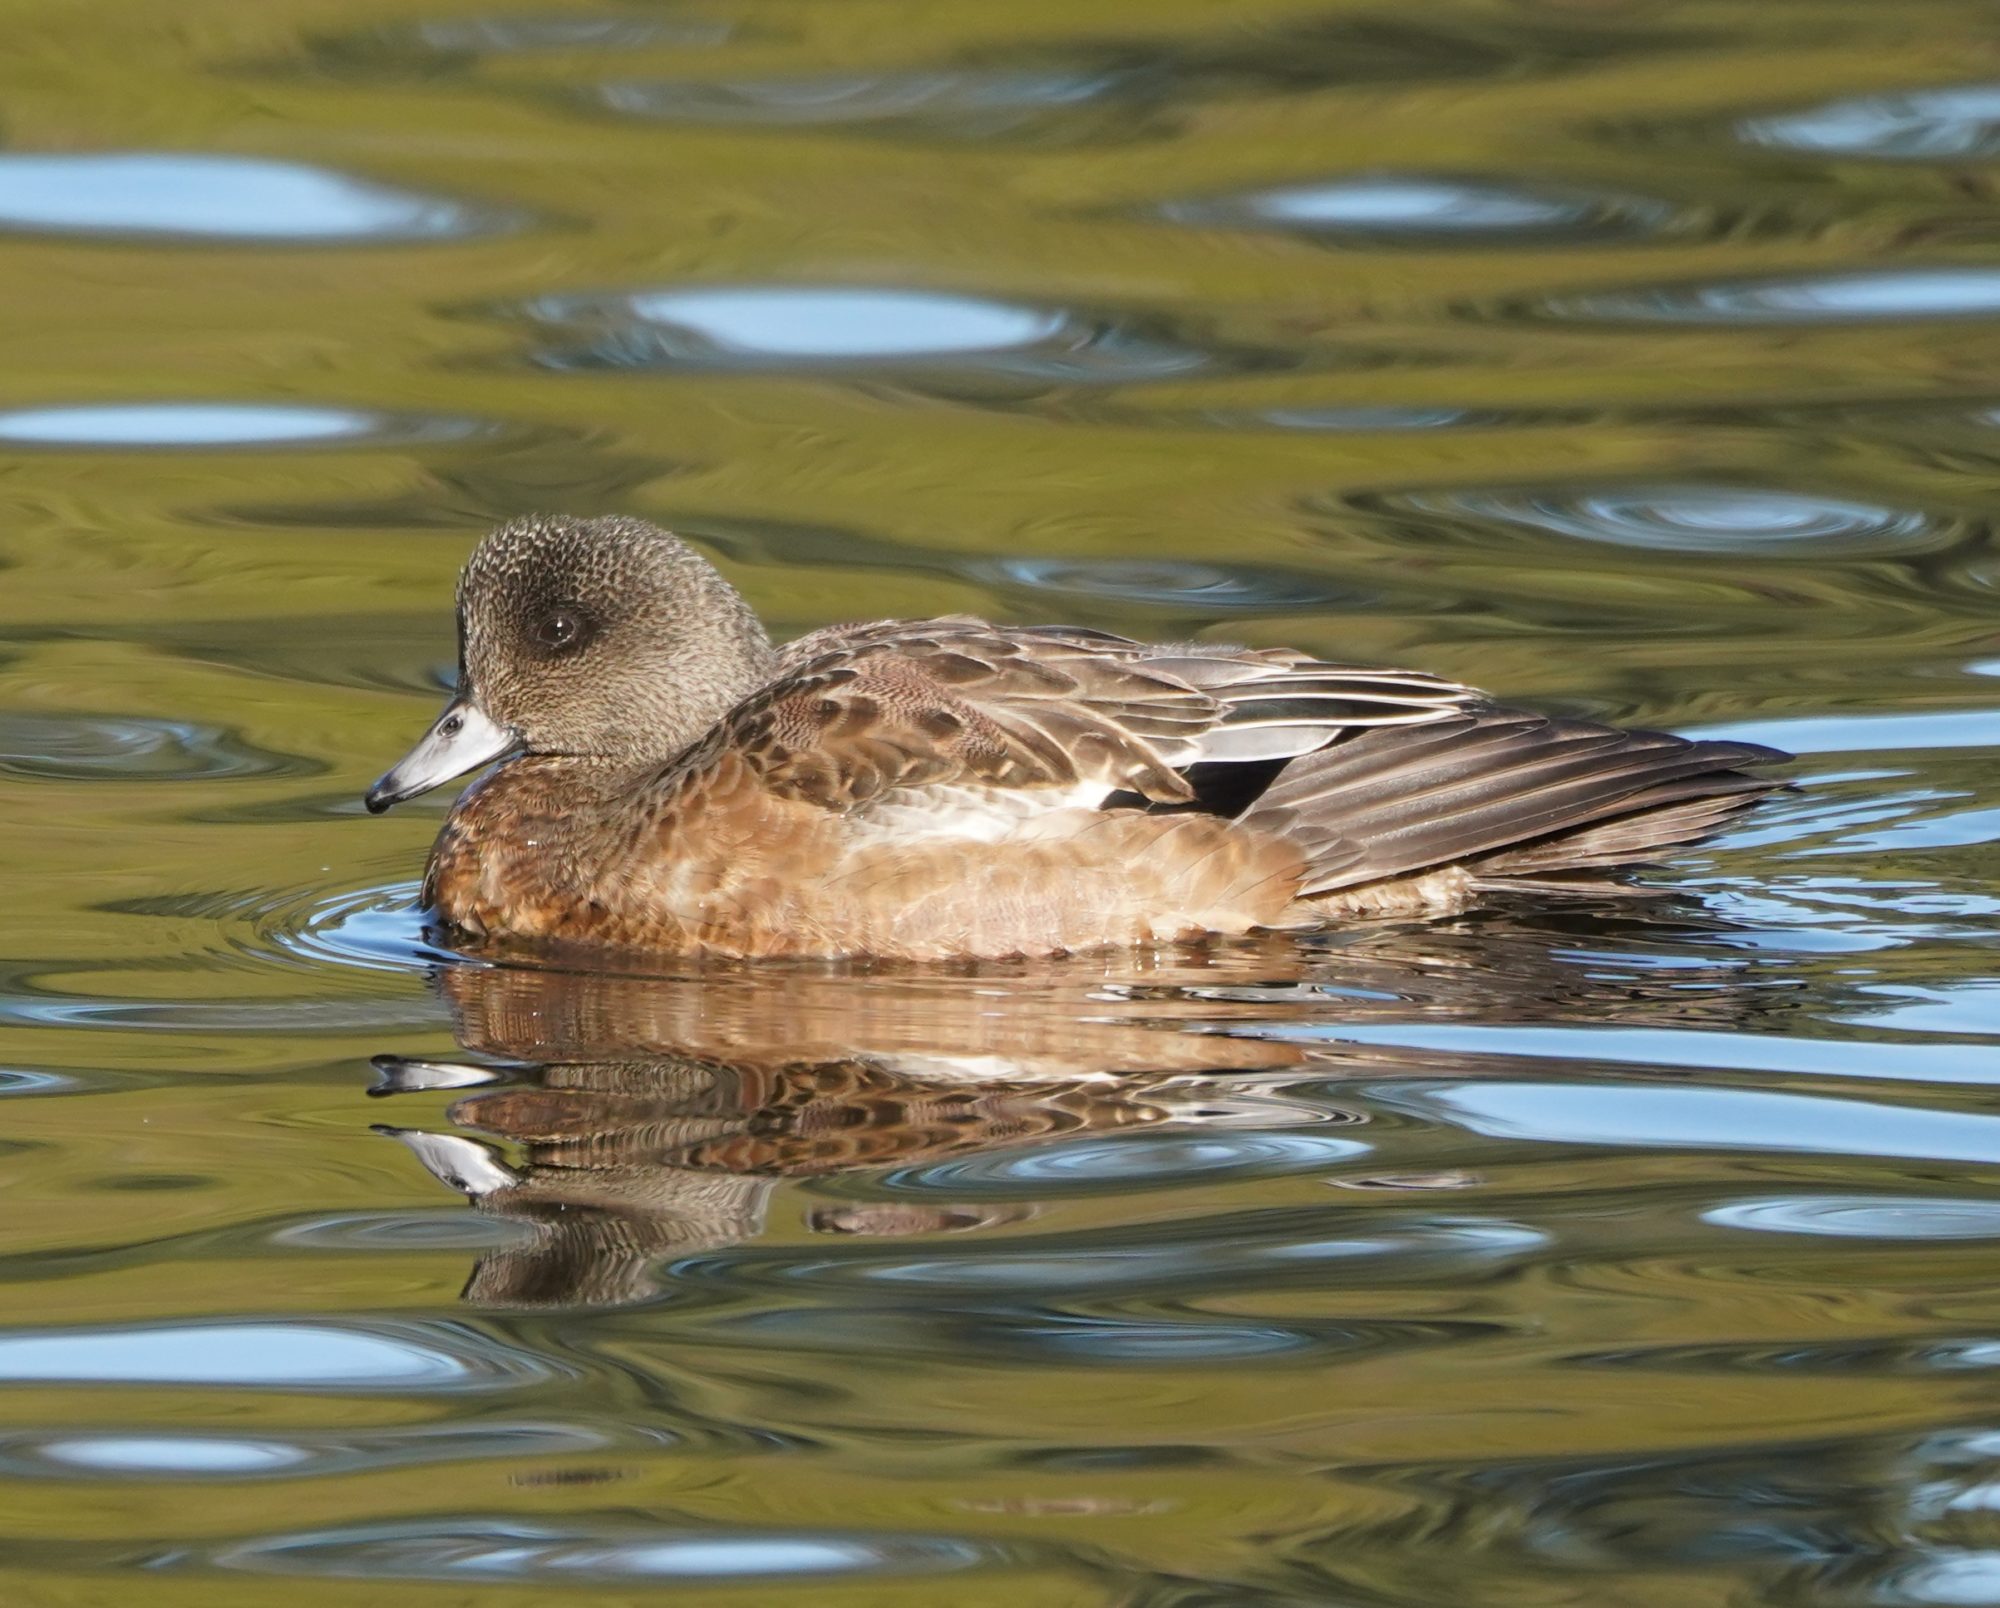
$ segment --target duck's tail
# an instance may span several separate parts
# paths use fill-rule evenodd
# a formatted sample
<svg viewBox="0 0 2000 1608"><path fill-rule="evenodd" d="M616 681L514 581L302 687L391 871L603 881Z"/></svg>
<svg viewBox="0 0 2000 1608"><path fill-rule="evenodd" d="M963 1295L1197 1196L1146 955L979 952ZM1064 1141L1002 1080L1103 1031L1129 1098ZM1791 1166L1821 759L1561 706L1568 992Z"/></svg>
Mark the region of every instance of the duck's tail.
<svg viewBox="0 0 2000 1608"><path fill-rule="evenodd" d="M1282 833L1305 849L1309 870L1299 896L1306 898L1450 865L1466 867L1482 883L1560 876L1577 870L1634 864L1708 835L1782 782L1749 774L1744 767L1783 762L1792 756L1751 742L1699 741L1490 706L1424 725L1370 729L1290 762L1242 817L1244 824Z"/></svg>

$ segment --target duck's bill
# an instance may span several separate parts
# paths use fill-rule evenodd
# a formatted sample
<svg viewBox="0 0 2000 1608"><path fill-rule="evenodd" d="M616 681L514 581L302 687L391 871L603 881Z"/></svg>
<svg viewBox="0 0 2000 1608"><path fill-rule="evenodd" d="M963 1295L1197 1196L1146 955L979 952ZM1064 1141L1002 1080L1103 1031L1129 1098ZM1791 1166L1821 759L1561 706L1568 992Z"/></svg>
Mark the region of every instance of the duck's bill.
<svg viewBox="0 0 2000 1608"><path fill-rule="evenodd" d="M464 1137L384 1125L373 1125L373 1132L395 1139L407 1146L430 1173L448 1186L473 1198L494 1193L520 1182L520 1175L500 1161L490 1148Z"/></svg>
<svg viewBox="0 0 2000 1608"><path fill-rule="evenodd" d="M468 771L501 758L519 747L519 736L513 729L496 724L468 699L460 698L450 703L415 747L367 791L364 802L370 813L381 813L396 804L432 789Z"/></svg>
<svg viewBox="0 0 2000 1608"><path fill-rule="evenodd" d="M496 1068L474 1063L419 1059L383 1054L372 1058L371 1065L377 1077L366 1093L375 1098L398 1094L474 1087L499 1081L503 1074Z"/></svg>

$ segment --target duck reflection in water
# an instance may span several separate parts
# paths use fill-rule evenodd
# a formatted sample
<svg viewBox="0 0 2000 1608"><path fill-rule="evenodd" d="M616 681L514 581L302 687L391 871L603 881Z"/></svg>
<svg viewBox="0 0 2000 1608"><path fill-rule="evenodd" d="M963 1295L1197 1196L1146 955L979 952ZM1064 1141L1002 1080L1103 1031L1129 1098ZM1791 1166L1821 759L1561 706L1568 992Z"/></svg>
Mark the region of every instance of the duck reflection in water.
<svg viewBox="0 0 2000 1608"><path fill-rule="evenodd" d="M1614 989L1575 955L1576 936L1495 918L1454 928L1389 928L1318 948L1280 939L1108 964L1012 962L944 973L709 967L667 977L477 965L442 967L435 978L467 1061L378 1056L375 1095L468 1088L447 1111L456 1133L383 1125L435 1176L522 1235L479 1259L462 1293L475 1305L515 1307L616 1306L658 1297L674 1261L761 1237L778 1184L1064 1143L1112 1131L1274 1130L1364 1123L1363 1112L1328 1095L1339 1079L1466 1076L1478 1058L1315 1039L1309 1029L1378 1021L1741 1023L1786 1008L1789 992L1757 989L1730 960L1674 966ZM805 1227L823 1235L905 1236L1006 1228L1034 1211L1011 1190L1005 1201L827 1199L806 1209ZM1450 1184L1450 1177L1353 1179L1401 1188Z"/></svg>

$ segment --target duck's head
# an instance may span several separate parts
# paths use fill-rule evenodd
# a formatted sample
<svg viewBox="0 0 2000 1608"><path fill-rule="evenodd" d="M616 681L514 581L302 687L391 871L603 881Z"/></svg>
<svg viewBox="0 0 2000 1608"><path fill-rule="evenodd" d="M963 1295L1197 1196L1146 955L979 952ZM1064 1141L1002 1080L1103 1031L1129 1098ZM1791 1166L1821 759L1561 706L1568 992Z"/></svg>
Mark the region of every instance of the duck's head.
<svg viewBox="0 0 2000 1608"><path fill-rule="evenodd" d="M414 748L368 791L367 808L377 813L479 766L518 753L664 762L675 756L771 675L775 658L767 636L747 604L710 564L674 535L641 519L532 516L508 522L483 538L464 568L458 590L459 676L457 694Z"/></svg>

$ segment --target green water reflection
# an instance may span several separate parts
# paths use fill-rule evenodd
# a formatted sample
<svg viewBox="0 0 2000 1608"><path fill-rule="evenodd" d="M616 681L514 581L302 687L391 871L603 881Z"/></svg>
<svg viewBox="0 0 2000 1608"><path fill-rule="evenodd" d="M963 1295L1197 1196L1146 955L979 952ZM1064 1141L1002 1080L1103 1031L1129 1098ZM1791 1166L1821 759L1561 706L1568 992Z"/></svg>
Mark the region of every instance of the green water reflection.
<svg viewBox="0 0 2000 1608"><path fill-rule="evenodd" d="M0 1599L41 1605L691 1601L839 1605L1970 1604L2000 1602L1996 1115L2000 1038L2000 574L1990 516L2000 472L2000 91L1989 8L1969 0L1517 0L954 3L35 0L9 7L0 160L0 858L0 1275ZM644 513L698 540L777 628L958 610L1415 664L1557 710L1782 743L1802 785L1671 871L1672 893L1181 956L936 976L723 969L616 976L467 968L433 947L407 906L444 799L370 821L358 801L452 676L451 577L485 524L539 508Z"/></svg>

